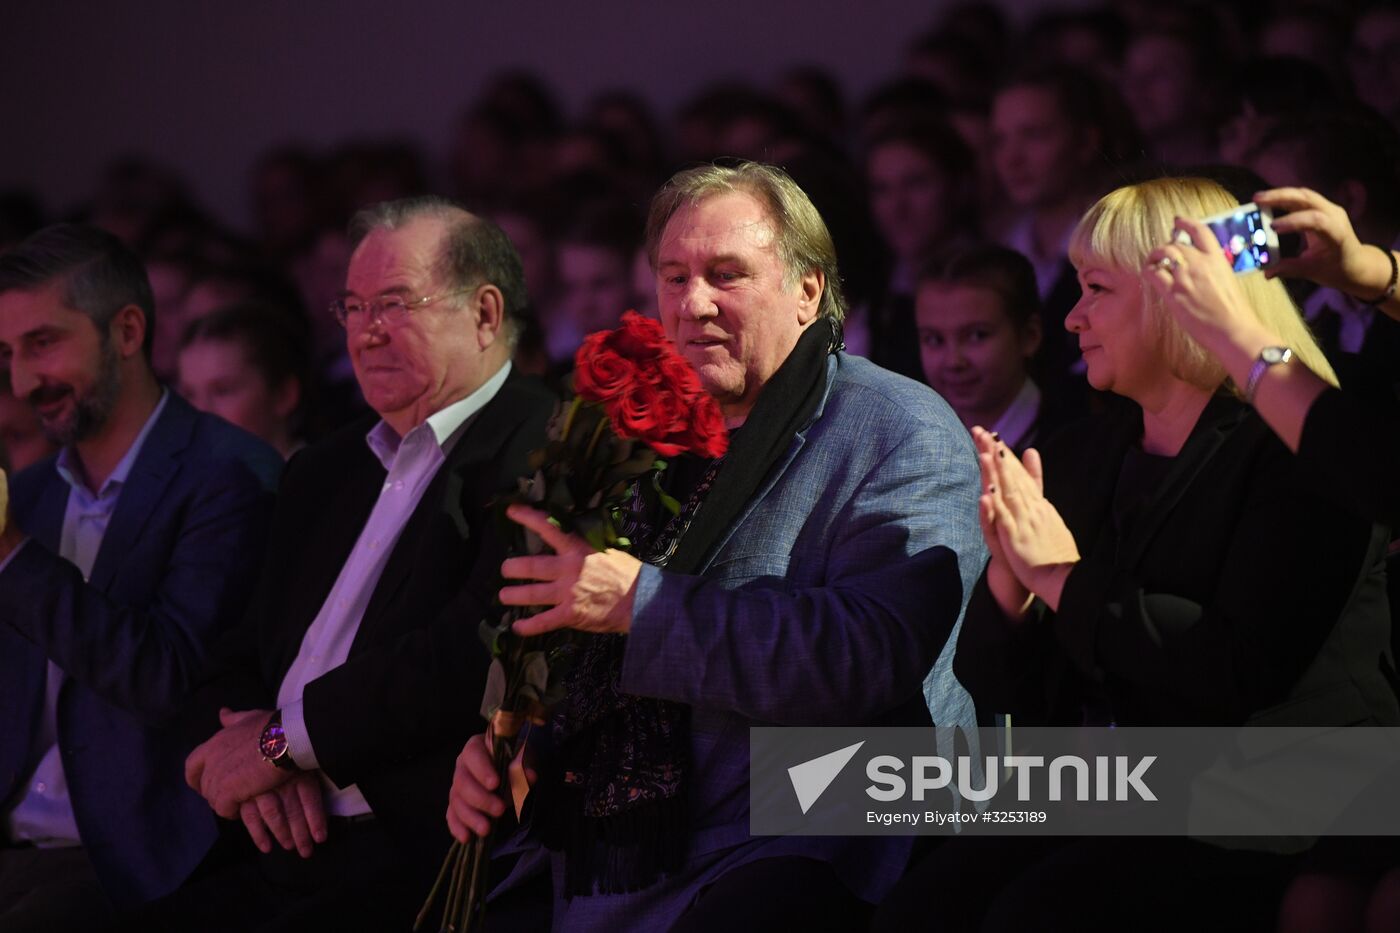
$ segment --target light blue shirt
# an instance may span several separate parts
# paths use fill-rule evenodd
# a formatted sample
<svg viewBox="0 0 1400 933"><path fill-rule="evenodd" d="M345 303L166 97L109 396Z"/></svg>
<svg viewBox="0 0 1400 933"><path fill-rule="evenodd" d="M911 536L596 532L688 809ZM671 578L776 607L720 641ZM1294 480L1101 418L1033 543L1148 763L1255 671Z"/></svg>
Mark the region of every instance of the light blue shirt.
<svg viewBox="0 0 1400 933"><path fill-rule="evenodd" d="M46 684L46 701L35 746L45 749L23 798L7 817L12 838L28 840L40 846L68 846L81 844L66 784L66 777L57 740L56 706L65 673L49 661ZM85 578L89 578L122 489L147 437L166 406L169 392L163 389L161 399L124 455L100 489L93 493L82 479L83 469L73 448L64 447L56 459L56 470L70 487L61 533L59 555L74 564Z"/></svg>
<svg viewBox="0 0 1400 933"><path fill-rule="evenodd" d="M369 602L399 537L434 477L474 416L496 395L510 371L508 362L474 393L434 414L401 438L382 420L367 434L367 444L388 472L377 501L333 587L305 635L298 654L279 687L278 702L291 756L299 768L310 770L320 767L305 721L302 697L306 684L345 663ZM372 812L356 785L341 789L322 774L328 812L338 816L356 816Z"/></svg>

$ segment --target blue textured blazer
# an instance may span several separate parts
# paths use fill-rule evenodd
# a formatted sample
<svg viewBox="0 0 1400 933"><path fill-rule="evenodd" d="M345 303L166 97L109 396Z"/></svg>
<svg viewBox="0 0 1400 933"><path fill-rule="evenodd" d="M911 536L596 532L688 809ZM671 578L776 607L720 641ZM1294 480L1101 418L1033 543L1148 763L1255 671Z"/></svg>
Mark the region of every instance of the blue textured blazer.
<svg viewBox="0 0 1400 933"><path fill-rule="evenodd" d="M140 451L119 498L87 583L74 565L57 556L69 491L50 457L15 477L10 490L15 521L31 538L0 575L0 807L18 804L36 759L34 744L44 707L47 660L67 673L57 704L58 737L77 827L93 866L115 904L125 906L166 894L187 877L216 838L215 818L206 803L184 784L183 762L190 746L171 727L187 694L200 679L214 638L240 617L259 568L281 459L270 447L219 418L198 412L172 394Z"/></svg>
<svg viewBox="0 0 1400 933"><path fill-rule="evenodd" d="M638 893L555 899L555 929L663 930L677 918L704 886L739 864L773 856L796 855L827 861L854 893L872 902L882 899L907 866L912 837L749 837L749 728L758 725L928 725L930 708L939 725L976 726L970 698L951 676L951 649L968 596L987 559L977 518L979 475L971 439L945 402L931 389L843 352L830 358L826 397L698 575L680 575L646 565L639 579L620 685L624 691L692 705L691 838L687 870Z"/></svg>

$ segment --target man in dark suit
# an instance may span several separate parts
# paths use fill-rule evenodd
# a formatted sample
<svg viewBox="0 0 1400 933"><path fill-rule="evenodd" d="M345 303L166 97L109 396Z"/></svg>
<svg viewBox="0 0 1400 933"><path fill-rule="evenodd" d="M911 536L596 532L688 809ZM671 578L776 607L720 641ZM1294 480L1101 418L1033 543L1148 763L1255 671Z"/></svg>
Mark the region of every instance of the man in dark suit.
<svg viewBox="0 0 1400 933"><path fill-rule="evenodd" d="M32 405L48 438L62 449L14 477L11 515L0 514L0 790L4 823L0 865L0 927L9 930L87 928L111 910L167 894L188 876L213 843L217 828L198 797L182 784L180 763L186 747L167 726L200 676L217 634L237 621L256 574L281 461L272 449L218 418L199 413L158 384L149 365L154 303L142 264L115 237L93 228L64 224L41 231L0 258L0 360L9 366L15 396Z"/></svg>
<svg viewBox="0 0 1400 933"><path fill-rule="evenodd" d="M332 309L346 329L349 352L364 398L380 417L347 429L292 459L283 482L267 562L244 625L229 644L231 671L200 694L221 710L222 726L187 761L187 779L223 818L240 818L267 857L242 857L164 904L183 926L246 930L331 922L336 910L363 928L374 911L384 924L406 924L450 841L441 821L456 751L474 731L489 660L476 632L492 593L467 584L480 555L489 550L489 502L526 472L526 453L541 444L554 400L539 384L511 372L510 353L525 295L519 258L499 228L440 199L424 198L381 204L356 216L346 290ZM494 555L481 565L493 573L500 558Z"/></svg>

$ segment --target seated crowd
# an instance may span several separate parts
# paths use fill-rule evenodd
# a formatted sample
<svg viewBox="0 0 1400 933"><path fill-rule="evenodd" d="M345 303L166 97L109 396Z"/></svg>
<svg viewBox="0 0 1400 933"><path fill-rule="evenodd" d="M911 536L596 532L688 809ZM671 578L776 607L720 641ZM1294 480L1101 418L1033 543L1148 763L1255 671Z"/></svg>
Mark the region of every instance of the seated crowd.
<svg viewBox="0 0 1400 933"><path fill-rule="evenodd" d="M1400 10L1382 3L1354 13L1288 3L1251 22L1226 7L1124 5L1042 15L1017 34L991 5L957 6L911 46L900 71L854 110L820 69L794 69L770 89L725 84L700 93L665 131L638 95L610 91L570 123L547 88L526 73L500 76L457 121L440 183L413 144L353 142L330 154L280 147L253 167L254 236L236 237L195 206L169 171L139 159L110 165L88 205L49 226L24 196L0 198L0 789L0 930L408 930L451 842L492 834L496 851L488 929L1143 929L1378 930L1400 927L1400 856L1379 846L1320 844L1305 854L1266 855L1189 840L750 836L748 734L753 725L1048 726L1400 725L1393 641L1400 506L1400 87L1382 61L1400 39ZM583 339L635 308L658 319L723 415L731 445L721 458L680 457L663 476L679 514L643 516L632 553L597 550L527 508L509 514L547 546L533 558L507 560L492 503L530 473ZM526 810L497 776L478 713L491 659L477 632L506 605L552 606L544 616L585 639L563 703L530 733ZM1203 218L1251 200L1272 209L1287 245L1267 273L1234 274ZM983 78L1012 57L1023 64L994 87Z"/></svg>

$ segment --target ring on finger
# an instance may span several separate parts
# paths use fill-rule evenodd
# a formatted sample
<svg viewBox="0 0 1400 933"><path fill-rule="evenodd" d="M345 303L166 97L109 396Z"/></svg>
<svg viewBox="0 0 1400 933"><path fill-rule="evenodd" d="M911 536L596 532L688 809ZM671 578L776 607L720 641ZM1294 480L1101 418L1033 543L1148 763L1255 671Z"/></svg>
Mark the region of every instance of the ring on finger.
<svg viewBox="0 0 1400 933"><path fill-rule="evenodd" d="M1178 261L1172 257L1168 256L1164 256L1158 260L1156 264L1159 268L1171 273L1175 272L1179 265Z"/></svg>

